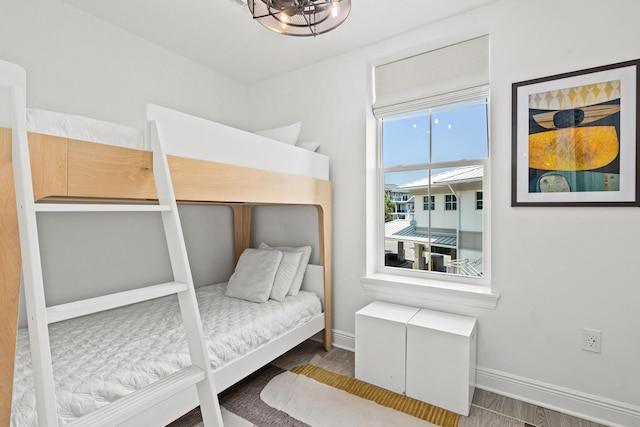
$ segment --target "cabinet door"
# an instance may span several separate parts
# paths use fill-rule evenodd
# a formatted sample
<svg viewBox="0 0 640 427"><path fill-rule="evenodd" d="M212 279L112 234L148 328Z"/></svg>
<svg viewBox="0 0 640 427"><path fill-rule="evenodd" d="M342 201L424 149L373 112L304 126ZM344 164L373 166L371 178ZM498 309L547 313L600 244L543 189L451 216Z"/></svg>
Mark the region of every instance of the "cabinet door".
<svg viewBox="0 0 640 427"><path fill-rule="evenodd" d="M398 393L405 393L406 329L406 323L420 310L416 308L378 302L374 302L356 313L356 338L355 371L356 378Z"/></svg>
<svg viewBox="0 0 640 427"><path fill-rule="evenodd" d="M428 403L467 416L469 412L475 381L471 381L471 376L475 377L475 330L476 320L472 318L463 318L445 313L429 312L425 310L414 317L407 326L406 395Z"/></svg>

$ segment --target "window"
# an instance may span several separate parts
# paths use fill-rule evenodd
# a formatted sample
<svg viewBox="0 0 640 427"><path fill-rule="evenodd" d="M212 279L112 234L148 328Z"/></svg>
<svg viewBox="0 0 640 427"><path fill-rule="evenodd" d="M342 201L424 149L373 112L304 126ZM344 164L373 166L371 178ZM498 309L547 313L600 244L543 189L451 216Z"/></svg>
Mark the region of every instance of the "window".
<svg viewBox="0 0 640 427"><path fill-rule="evenodd" d="M477 209L477 194L482 192L484 184L484 169L488 155L488 144L487 97L449 104L441 105L406 113L381 118L380 159L378 171L386 189L392 186L397 190L421 198L423 202L423 210L414 212L412 217L389 222L385 226L384 245L385 267L391 269L399 268L464 276L482 277L483 273L483 249L481 244L483 231L483 211ZM440 212L436 210L436 198L442 203Z"/></svg>
<svg viewBox="0 0 640 427"><path fill-rule="evenodd" d="M378 127L370 121L367 127L366 227L367 231L366 272L361 281L366 290L495 309L499 297L490 290L489 220L478 206L490 199L484 193L489 164L488 112L489 108L489 35L421 52L414 51L401 58L384 58L386 62L373 68L373 113ZM404 219L384 222L383 209L384 187L392 187L416 201L416 207Z"/></svg>
<svg viewBox="0 0 640 427"><path fill-rule="evenodd" d="M483 193L482 191L478 191L477 193L476 191L476 209L478 210L482 210L483 208Z"/></svg>
<svg viewBox="0 0 640 427"><path fill-rule="evenodd" d="M445 210L450 211L458 210L457 209L457 199L455 195L453 195L449 194L445 196Z"/></svg>
<svg viewBox="0 0 640 427"><path fill-rule="evenodd" d="M435 208L435 196L431 195L432 196L424 196L423 201L423 210L427 211L428 210L434 210Z"/></svg>

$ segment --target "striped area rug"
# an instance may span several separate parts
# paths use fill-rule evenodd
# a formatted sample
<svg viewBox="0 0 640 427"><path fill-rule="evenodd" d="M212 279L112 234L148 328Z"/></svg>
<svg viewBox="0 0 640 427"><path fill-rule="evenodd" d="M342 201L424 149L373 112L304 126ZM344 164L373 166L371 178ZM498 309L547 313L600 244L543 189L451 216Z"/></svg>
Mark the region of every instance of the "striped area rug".
<svg viewBox="0 0 640 427"><path fill-rule="evenodd" d="M396 410L436 425L444 427L457 427L459 422L459 415L454 413L406 396L390 391L350 377L335 373L310 364L294 367L291 372L302 375L335 388L386 407Z"/></svg>
<svg viewBox="0 0 640 427"><path fill-rule="evenodd" d="M519 420L473 405L469 417L464 417L371 385L321 368L314 364L299 366L288 371L270 364L218 395L223 408L224 427L319 427L323 426L336 427L374 426L431 427L534 427ZM199 407L172 424L169 427L203 427Z"/></svg>

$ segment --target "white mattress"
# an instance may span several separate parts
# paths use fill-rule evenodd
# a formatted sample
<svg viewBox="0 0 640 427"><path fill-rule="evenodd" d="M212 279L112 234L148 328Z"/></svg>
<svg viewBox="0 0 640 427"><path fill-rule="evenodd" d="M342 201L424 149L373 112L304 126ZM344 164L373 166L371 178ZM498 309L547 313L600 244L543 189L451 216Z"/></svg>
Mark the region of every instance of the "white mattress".
<svg viewBox="0 0 640 427"><path fill-rule="evenodd" d="M44 134L57 136L80 140L120 146L137 149L147 149L143 131L130 127L86 117L38 109L28 108L26 118L27 131Z"/></svg>
<svg viewBox="0 0 640 427"><path fill-rule="evenodd" d="M178 310L177 297L171 296L51 325L49 327L56 382L59 424L65 424L114 400L189 365L190 361ZM284 332L309 320L321 312L321 301L314 293L301 291L297 297L288 297L281 303L272 300L259 304L224 296L226 283L198 288L197 293L212 368L217 368L280 335ZM20 329L18 335L12 405L11 427L37 426L28 333L25 329Z"/></svg>

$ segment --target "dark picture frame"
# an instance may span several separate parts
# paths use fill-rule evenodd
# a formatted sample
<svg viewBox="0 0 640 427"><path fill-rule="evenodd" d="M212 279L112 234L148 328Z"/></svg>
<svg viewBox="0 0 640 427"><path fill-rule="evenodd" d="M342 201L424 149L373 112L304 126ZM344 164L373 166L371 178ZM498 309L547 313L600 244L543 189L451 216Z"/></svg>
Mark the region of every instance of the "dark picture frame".
<svg viewBox="0 0 640 427"><path fill-rule="evenodd" d="M512 89L512 206L640 206L640 182L638 172L640 164L640 151L638 147L640 102L638 91L640 87L639 59L514 83Z"/></svg>

